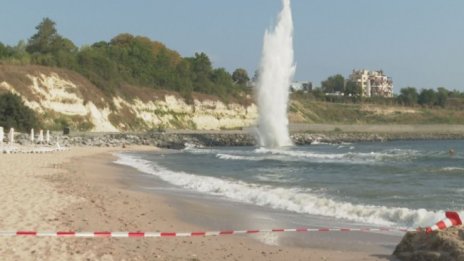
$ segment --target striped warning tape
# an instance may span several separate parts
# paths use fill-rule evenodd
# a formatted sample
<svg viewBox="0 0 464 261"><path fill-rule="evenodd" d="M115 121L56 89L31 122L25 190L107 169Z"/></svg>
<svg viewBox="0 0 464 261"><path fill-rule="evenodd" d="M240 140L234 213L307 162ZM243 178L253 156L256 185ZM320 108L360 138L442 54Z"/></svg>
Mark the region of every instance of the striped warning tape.
<svg viewBox="0 0 464 261"><path fill-rule="evenodd" d="M197 232L117 232L108 232L104 231L94 232L75 232L71 231L51 232L21 231L0 231L0 237L88 237L86 238L95 237L133 238L146 238L169 237L185 237L208 236L238 235L243 234L269 233L290 232L402 232L417 231L416 229L390 228L291 228L289 229L270 229L248 230L232 230Z"/></svg>
<svg viewBox="0 0 464 261"><path fill-rule="evenodd" d="M415 229L407 228L372 228L368 227L362 228L302 228L274 229L240 230L229 230L200 232L139 232L109 232L105 231L91 232L79 232L71 231L49 232L25 231L0 231L0 237L85 237L89 238L94 237L134 238L147 238L170 237L186 237L209 236L235 235L244 234L268 233L289 232L409 232L424 231L422 228ZM436 230L440 230L451 227L462 225L462 221L458 212L449 212L445 212L446 218L429 227L425 227L425 232L430 233Z"/></svg>

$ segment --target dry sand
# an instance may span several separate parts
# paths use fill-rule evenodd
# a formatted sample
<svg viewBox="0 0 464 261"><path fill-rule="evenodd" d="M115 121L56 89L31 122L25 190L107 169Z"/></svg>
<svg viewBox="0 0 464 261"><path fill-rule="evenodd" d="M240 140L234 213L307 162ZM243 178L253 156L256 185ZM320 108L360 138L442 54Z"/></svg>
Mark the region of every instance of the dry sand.
<svg viewBox="0 0 464 261"><path fill-rule="evenodd" d="M176 232L195 231L206 229L181 221L176 216L182 209L177 209L161 196L135 191L120 179L121 175L135 174L134 170L113 164L114 157L110 154L116 149L104 148L73 148L69 151L51 154L26 154L0 155L0 231L28 230L53 231L168 231ZM263 244L247 236L222 236L217 237L171 238L0 238L0 255L2 260L286 260L388 260L389 257L367 252L330 251L330 245L323 249L271 246ZM131 149L140 150L155 149L146 147L132 147Z"/></svg>

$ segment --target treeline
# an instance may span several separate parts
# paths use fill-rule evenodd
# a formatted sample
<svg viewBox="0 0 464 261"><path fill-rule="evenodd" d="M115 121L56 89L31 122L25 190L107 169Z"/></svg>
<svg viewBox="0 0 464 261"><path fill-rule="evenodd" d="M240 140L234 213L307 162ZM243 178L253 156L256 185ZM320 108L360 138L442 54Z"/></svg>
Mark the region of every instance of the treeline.
<svg viewBox="0 0 464 261"><path fill-rule="evenodd" d="M366 102L370 103L388 105L416 106L464 109L464 93L457 90L449 90L443 87L439 87L435 89L421 89L419 90L414 87L406 87L401 89L399 94L392 97L383 97L379 96L367 97L362 97L362 90L360 86L354 82L347 80L340 74L336 74L321 82L321 87L317 87L311 90L305 90L294 93L296 97L307 98L322 101L331 102L354 103Z"/></svg>
<svg viewBox="0 0 464 261"><path fill-rule="evenodd" d="M295 92L294 95L301 98L311 99L319 101L347 103L359 103L364 102L377 104L390 105L412 106L433 107L464 109L464 93L457 90L453 90L451 91L443 87L439 87L436 89L422 89L419 91L414 87L408 87L400 89L400 94L393 97L363 97L359 95L345 96L327 95L322 88L318 87L306 92L300 91Z"/></svg>
<svg viewBox="0 0 464 261"><path fill-rule="evenodd" d="M48 18L44 18L42 22L36 27L37 31L27 42L21 41L15 46L6 46L0 42L0 61L4 63L17 64L33 64L57 67L73 70L85 76L93 83L108 94L113 94L122 86L126 84L166 90L176 91L188 98L194 92L204 93L218 96L224 99L231 97L238 97L242 93L250 89L245 87L249 80L246 70L239 68L231 74L223 68L213 68L211 61L206 53L197 53L192 57L183 57L178 53L168 48L163 44L145 37L128 34L119 34L108 42L102 41L79 48L70 40L58 34L54 22Z"/></svg>

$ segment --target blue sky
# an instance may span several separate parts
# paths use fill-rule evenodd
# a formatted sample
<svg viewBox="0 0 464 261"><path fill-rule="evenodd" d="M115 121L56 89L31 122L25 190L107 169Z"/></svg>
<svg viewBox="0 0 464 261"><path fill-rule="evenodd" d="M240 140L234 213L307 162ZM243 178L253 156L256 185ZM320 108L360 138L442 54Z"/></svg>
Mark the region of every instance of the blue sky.
<svg viewBox="0 0 464 261"><path fill-rule="evenodd" d="M464 6L463 0L292 0L295 29L295 57L297 64L296 80L309 80L319 85L321 80L339 72L347 77L353 68L380 69L393 78L396 93L403 87L434 88L440 86L464 91ZM273 24L281 6L280 0L236 0L232 1L210 0L84 0L76 1L50 0L32 1L16 0L3 2L0 11L0 42L13 45L22 39L27 40L35 31L34 27L45 17L49 17L56 22L59 33L80 46L102 40L109 40L119 33L127 32L137 35L144 35L164 43L169 47L178 51L184 56L192 56L195 52L204 51L210 56L216 67L224 67L231 71L238 67L244 67L252 75L259 62L264 31Z"/></svg>

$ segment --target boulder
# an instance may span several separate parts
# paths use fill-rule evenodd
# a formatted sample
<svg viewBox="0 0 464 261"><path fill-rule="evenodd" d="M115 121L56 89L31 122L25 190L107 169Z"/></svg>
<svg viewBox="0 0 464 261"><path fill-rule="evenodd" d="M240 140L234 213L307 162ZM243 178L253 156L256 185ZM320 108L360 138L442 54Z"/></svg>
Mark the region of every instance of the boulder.
<svg viewBox="0 0 464 261"><path fill-rule="evenodd" d="M392 254L402 261L464 261L464 229L461 225L460 227L455 227L440 231L436 231L429 233L425 233L425 231L413 232L408 232L403 238Z"/></svg>

